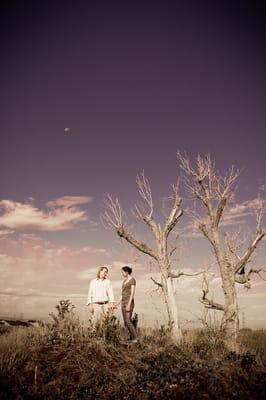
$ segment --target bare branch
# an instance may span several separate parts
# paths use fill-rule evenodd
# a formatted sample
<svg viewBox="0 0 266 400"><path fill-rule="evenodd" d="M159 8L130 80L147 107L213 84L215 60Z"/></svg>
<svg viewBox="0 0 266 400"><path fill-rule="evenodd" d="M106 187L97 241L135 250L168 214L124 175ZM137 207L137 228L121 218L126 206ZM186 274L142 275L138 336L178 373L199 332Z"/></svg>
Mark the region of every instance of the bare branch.
<svg viewBox="0 0 266 400"><path fill-rule="evenodd" d="M209 291L208 283L205 275L203 280L202 287L202 293L203 291L202 297L199 301L204 304L206 308L210 309L214 309L222 311L224 311L224 306L220 304L215 302L207 297L207 295Z"/></svg>
<svg viewBox="0 0 266 400"><path fill-rule="evenodd" d="M136 181L138 188L139 193L141 197L144 201L148 207L149 211L146 215L148 219L152 218L153 212L153 202L151 190L149 182L146 178L143 171L141 175L137 175ZM141 213L138 214L143 214L143 210ZM135 208L138 209L138 207Z"/></svg>
<svg viewBox="0 0 266 400"><path fill-rule="evenodd" d="M183 171L187 174L191 175L194 179L196 179L198 178L198 174L197 173L193 167L186 153L185 152L183 156L179 150L177 153L177 157L180 162L180 166ZM201 178L204 179L204 176Z"/></svg>
<svg viewBox="0 0 266 400"><path fill-rule="evenodd" d="M180 168L184 171L188 178L187 182L187 188L190 193L195 197L199 199L207 208L210 215L214 215L212 202L211 201L214 196L213 187L215 180L214 163L211 159L209 155L202 157L199 154L197 157L196 167L194 168L190 162L187 156L182 156L181 153L177 153L177 156L180 162ZM194 182L191 183L189 177L192 177Z"/></svg>
<svg viewBox="0 0 266 400"><path fill-rule="evenodd" d="M137 240L128 232L122 227L124 226L119 226L121 227L117 227L116 230L117 234L131 244L140 251L146 254L147 254L153 258L157 261L157 256L153 250L146 244Z"/></svg>
<svg viewBox="0 0 266 400"><path fill-rule="evenodd" d="M252 255L256 248L258 244L263 238L266 232L261 227L262 219L265 212L265 201L259 197L253 204L253 207L256 218L257 223L256 234L255 238L250 244L244 255L240 258L237 254L238 261L234 268L236 274L235 277L236 282L240 283L245 284L249 281L252 273L257 274L264 280L261 274L262 272L266 272L262 269L264 268L256 269L251 268L249 272L245 275L245 268ZM234 253L236 256L236 251Z"/></svg>
<svg viewBox="0 0 266 400"><path fill-rule="evenodd" d="M169 252L170 258L177 249L177 246L172 246L171 250Z"/></svg>
<svg viewBox="0 0 266 400"><path fill-rule="evenodd" d="M202 271L194 273L189 273L181 272L181 271L177 273L169 272L168 275L169 277L174 278L179 278L181 276L197 276L205 273L205 271Z"/></svg>
<svg viewBox="0 0 266 400"><path fill-rule="evenodd" d="M246 288L250 288L251 286L249 280L250 280L248 276L244 273L242 274L235 274L235 279L234 277L235 282L246 286Z"/></svg>
<svg viewBox="0 0 266 400"><path fill-rule="evenodd" d="M262 273L266 273L266 267L260 267L262 268L255 269L251 268L248 274L248 277L252 275L253 274L257 274L262 280L266 281L266 277L263 277Z"/></svg>
<svg viewBox="0 0 266 400"><path fill-rule="evenodd" d="M265 200L260 197L258 197L253 203L252 208L253 208L256 219L257 226L257 230L260 230L262 226L262 220L266 213L266 204Z"/></svg>
<svg viewBox="0 0 266 400"><path fill-rule="evenodd" d="M142 174L137 176L136 180L140 196L144 200L145 204L141 203L137 205L135 205L132 211L133 215L138 219L143 220L150 228L157 239L159 238L159 228L153 218L153 203L151 190L149 182L146 178L143 171Z"/></svg>
<svg viewBox="0 0 266 400"><path fill-rule="evenodd" d="M186 154L183 156L179 151L176 156L179 159L181 168L188 176L193 178L194 184L189 183L187 186L191 193L197 198L201 200L208 209L211 207L211 200L217 200L221 201L224 197L227 201L231 199L232 195L232 187L241 172L234 167L233 165L224 178L219 173L215 171L215 162L211 158L209 154L203 158L198 154L196 165L194 169ZM222 213L220 207L225 208L224 199L217 209L217 221L218 223Z"/></svg>
<svg viewBox="0 0 266 400"><path fill-rule="evenodd" d="M107 209L103 214L102 217L103 221L105 222L108 227L114 228L116 229L124 225L124 221L123 220L124 216L118 199L117 197L114 201L110 194L107 194L105 198L104 202Z"/></svg>
<svg viewBox="0 0 266 400"><path fill-rule="evenodd" d="M163 288L163 285L155 280L153 277L150 277L150 278L158 287L159 288Z"/></svg>
<svg viewBox="0 0 266 400"><path fill-rule="evenodd" d="M237 263L234 268L235 273L239 272L247 263L250 258L252 254L255 250L258 244L262 239L265 235L265 231L260 231L256 233L256 236L252 243L250 243L246 252L245 253Z"/></svg>
<svg viewBox="0 0 266 400"><path fill-rule="evenodd" d="M199 228L202 232L204 236L208 239L211 244L213 244L214 243L211 235L211 232L208 231L206 224L202 223L200 223L199 226Z"/></svg>
<svg viewBox="0 0 266 400"><path fill-rule="evenodd" d="M183 215L183 210L179 207L181 207L182 200L180 196L178 194L178 187L173 185L174 197L174 203L166 221L166 223L163 231L165 235L166 239L167 238L169 234L175 226L176 225L179 218Z"/></svg>
<svg viewBox="0 0 266 400"><path fill-rule="evenodd" d="M125 225L123 220L124 216L118 199L113 200L113 198L108 194L105 199L105 204L108 210L104 212L102 217L108 226L115 229L118 235L134 246L136 248L142 252L149 255L157 261L157 257L153 250L146 244L138 240L131 234L125 229Z"/></svg>
<svg viewBox="0 0 266 400"><path fill-rule="evenodd" d="M225 197L221 197L221 199L217 208L216 214L214 222L215 227L217 227L217 229L223 212L226 205L227 199Z"/></svg>
<svg viewBox="0 0 266 400"><path fill-rule="evenodd" d="M216 179L216 183L215 188L217 195L218 198L226 197L227 199L231 198L232 194L232 188L235 182L238 178L240 174L240 171L233 166L231 168L224 177L215 175Z"/></svg>
<svg viewBox="0 0 266 400"><path fill-rule="evenodd" d="M236 259L240 260L241 258L237 253L241 248L242 247L245 240L246 239L240 238L241 233L240 230L239 228L239 230L230 236L226 233L225 234L225 244L226 244L229 251Z"/></svg>
<svg viewBox="0 0 266 400"><path fill-rule="evenodd" d="M218 310L223 311L224 311L224 306L218 303L214 302L214 301L207 298L206 295L205 296L203 291L203 296L199 301L204 304L205 308Z"/></svg>

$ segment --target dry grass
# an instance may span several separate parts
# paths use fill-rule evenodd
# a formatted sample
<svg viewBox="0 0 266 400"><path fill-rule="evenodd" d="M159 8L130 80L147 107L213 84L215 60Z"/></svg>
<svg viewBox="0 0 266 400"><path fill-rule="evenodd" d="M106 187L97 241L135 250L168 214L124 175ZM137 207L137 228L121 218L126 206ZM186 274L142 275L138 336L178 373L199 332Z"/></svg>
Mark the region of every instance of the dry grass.
<svg viewBox="0 0 266 400"><path fill-rule="evenodd" d="M123 332L118 322L109 317L95 329L88 324L81 323L71 311L60 318L53 316L50 323L40 327L24 328L13 328L0 336L0 399L5 400L38 399L56 400L123 399L127 400L174 399L184 400L203 399L208 400L223 399L261 400L266 398L265 386L266 368L266 334L264 330L254 331L248 330L242 331L240 336L241 354L228 353L218 335L215 340L210 340L209 333L205 330L189 330L184 333L184 342L179 346L173 341L164 327L156 330L148 329L139 329L139 343L129 345L122 341Z"/></svg>

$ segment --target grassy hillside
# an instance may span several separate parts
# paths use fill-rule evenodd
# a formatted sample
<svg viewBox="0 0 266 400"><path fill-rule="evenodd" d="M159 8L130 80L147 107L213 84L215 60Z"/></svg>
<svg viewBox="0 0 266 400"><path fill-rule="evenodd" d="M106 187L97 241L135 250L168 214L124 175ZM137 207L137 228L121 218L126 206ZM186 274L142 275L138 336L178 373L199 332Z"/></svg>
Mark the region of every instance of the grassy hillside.
<svg viewBox="0 0 266 400"><path fill-rule="evenodd" d="M82 324L72 312L59 317L53 316L48 324L36 327L3 327L0 339L0 400L42 399L57 400L69 399L78 400L94 399L131 400L166 399L192 400L200 399L209 400L222 399L261 400L266 398L266 333L262 330L255 331L247 330L241 331L240 344L240 354L228 353L224 347L222 339L222 331L194 330L184 332L183 344L179 345L172 341L164 327L158 330L139 329L139 343L130 345L123 340L123 329L116 320L108 317L97 329L83 323Z"/></svg>

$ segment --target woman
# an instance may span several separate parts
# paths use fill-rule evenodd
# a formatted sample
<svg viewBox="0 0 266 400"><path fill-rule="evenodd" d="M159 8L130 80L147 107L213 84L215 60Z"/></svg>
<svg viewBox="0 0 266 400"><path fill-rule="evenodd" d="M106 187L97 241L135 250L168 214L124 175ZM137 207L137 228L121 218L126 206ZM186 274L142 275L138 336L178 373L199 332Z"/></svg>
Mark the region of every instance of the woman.
<svg viewBox="0 0 266 400"><path fill-rule="evenodd" d="M131 276L132 268L128 266L124 266L121 270L122 271L122 275L124 279L122 285L122 291L121 296L117 305L121 303L121 308L124 324L127 331L128 336L127 339L136 344L137 340L137 335L135 327L132 321L132 317L134 306L134 299L136 284L135 278Z"/></svg>

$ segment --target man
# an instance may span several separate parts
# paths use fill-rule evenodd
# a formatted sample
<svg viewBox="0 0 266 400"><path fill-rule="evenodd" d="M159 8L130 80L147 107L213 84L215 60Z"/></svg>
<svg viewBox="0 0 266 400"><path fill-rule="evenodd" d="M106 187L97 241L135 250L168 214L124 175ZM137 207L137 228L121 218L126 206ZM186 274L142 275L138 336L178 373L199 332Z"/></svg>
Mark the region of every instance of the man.
<svg viewBox="0 0 266 400"><path fill-rule="evenodd" d="M113 305L114 301L113 289L110 281L107 277L108 273L108 268L105 266L99 268L96 279L91 280L89 287L87 303L89 311L92 315L95 322L103 313L107 312L108 308L114 309Z"/></svg>

